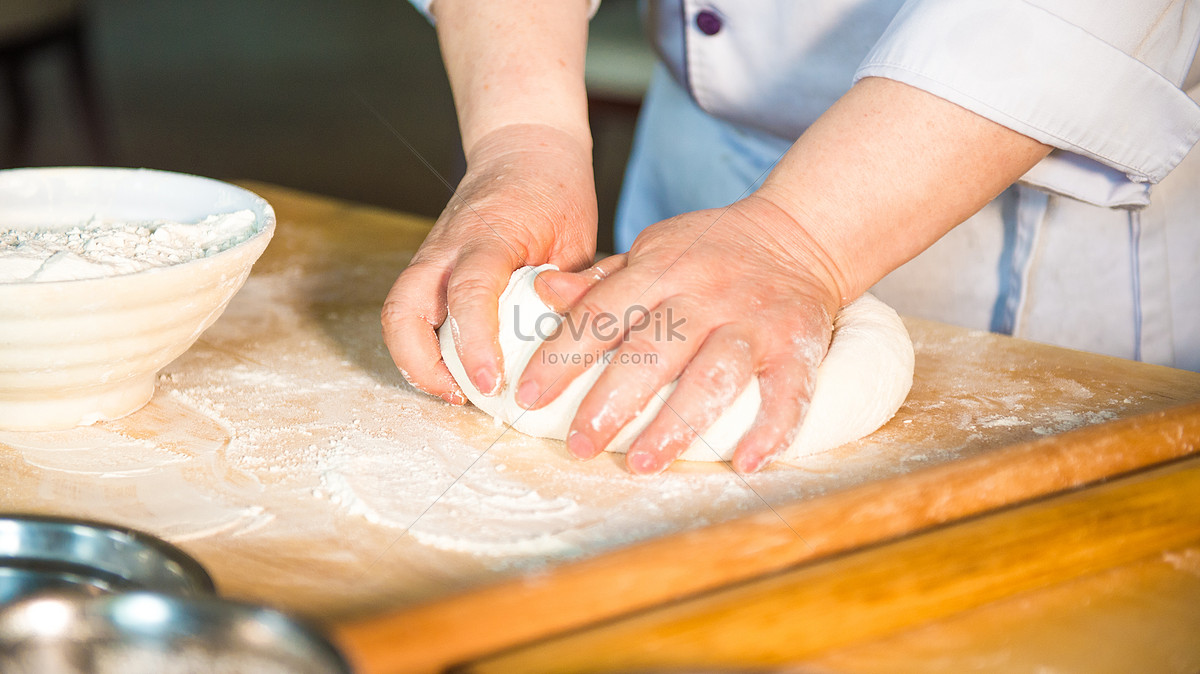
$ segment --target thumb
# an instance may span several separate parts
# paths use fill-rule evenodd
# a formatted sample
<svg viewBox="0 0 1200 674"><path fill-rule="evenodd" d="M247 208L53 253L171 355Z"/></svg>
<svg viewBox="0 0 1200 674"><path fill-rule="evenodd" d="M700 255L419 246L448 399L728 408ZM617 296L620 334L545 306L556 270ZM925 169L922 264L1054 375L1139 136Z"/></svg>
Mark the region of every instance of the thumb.
<svg viewBox="0 0 1200 674"><path fill-rule="evenodd" d="M541 273L535 279L535 289L539 297L549 308L557 313L563 314L580 301L588 291L611 274L625 266L626 256L623 254L606 258L590 268L577 272L569 272L550 270Z"/></svg>
<svg viewBox="0 0 1200 674"><path fill-rule="evenodd" d="M560 314L565 313L581 299L599 280L586 272L568 272L548 270L539 274L534 281L536 291L540 299L553 311Z"/></svg>

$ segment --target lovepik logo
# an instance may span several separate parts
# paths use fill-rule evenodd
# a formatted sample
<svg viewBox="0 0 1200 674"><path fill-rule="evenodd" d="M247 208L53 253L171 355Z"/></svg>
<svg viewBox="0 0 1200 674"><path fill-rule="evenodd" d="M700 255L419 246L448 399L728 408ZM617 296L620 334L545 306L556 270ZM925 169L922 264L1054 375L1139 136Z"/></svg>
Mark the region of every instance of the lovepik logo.
<svg viewBox="0 0 1200 674"><path fill-rule="evenodd" d="M606 343L622 339L628 341L638 335L647 335L654 341L681 341L687 339L679 330L686 322L686 318L676 317L672 308L652 311L638 305L630 306L621 317L608 312L594 314L586 313L578 319L569 314L564 316L551 312L543 312L532 321L530 332L524 331L520 305L513 305L514 335L521 341L544 341L563 329L576 341L580 341L586 334Z"/></svg>

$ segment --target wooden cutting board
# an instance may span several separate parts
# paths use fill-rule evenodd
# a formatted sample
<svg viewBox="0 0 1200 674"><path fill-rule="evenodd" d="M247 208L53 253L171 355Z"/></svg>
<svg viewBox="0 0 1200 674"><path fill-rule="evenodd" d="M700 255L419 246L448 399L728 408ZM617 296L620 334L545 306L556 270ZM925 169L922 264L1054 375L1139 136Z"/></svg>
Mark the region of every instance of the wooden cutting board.
<svg viewBox="0 0 1200 674"><path fill-rule="evenodd" d="M874 485L915 484L907 502L883 498L880 509L923 503L920 517L886 526L912 528L945 521L1124 472L1186 450L1100 454L1095 460L1076 454L1048 463L1044 450L1009 451L1017 444L1200 400L1200 374L1112 359L919 320L906 320L918 354L914 390L895 418L875 435L825 454L743 479L723 465L681 464L654 480L632 479L613 456L582 463L567 458L560 442L523 437L470 408L455 408L411 390L398 375L379 336L378 311L389 286L429 229L427 220L260 184L246 184L275 205L280 221L275 239L228 311L189 352L163 370L155 397L147 407L124 420L58 433L0 435L0 468L5 474L3 509L84 516L138 527L176 542L207 566L224 595L270 603L323 621L347 623L387 611L422 605L534 571L548 573L569 563L674 533L755 514L779 535L780 511L804 505L834 517L845 493L868 494ZM804 545L824 553L898 534L881 525L839 537L817 527L803 532Z"/></svg>

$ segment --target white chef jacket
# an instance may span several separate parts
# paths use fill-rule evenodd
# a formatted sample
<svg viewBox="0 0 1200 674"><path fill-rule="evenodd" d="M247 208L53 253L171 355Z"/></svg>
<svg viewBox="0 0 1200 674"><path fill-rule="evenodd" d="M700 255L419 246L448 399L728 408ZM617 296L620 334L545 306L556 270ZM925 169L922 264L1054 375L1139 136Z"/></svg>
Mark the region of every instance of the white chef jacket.
<svg viewBox="0 0 1200 674"><path fill-rule="evenodd" d="M1145 206L1148 202L1148 185L1162 180L1200 138L1200 109L1183 90L1200 41L1200 0L1124 0L1106 3L1084 0L644 0L642 6L649 34L669 70L704 112L793 141L857 80L871 75L897 80L925 90L1060 150L1029 172L1022 180L1053 192L1108 206ZM719 17L721 29L710 36L697 28L697 18L702 12ZM428 17L433 0L410 0ZM594 14L601 0L590 0L590 14Z"/></svg>
<svg viewBox="0 0 1200 674"><path fill-rule="evenodd" d="M1200 36L1200 1L1141 0L1099 4L1085 0L651 0L644 5L646 24L666 68L656 74L644 106L616 220L618 250L626 250L641 228L677 213L729 204L759 184L788 146L860 77L883 76L921 88L1056 148L1013 187L917 258L884 279L873 291L904 313L1081 349L1200 370L1200 155L1184 160L1200 135L1200 108L1184 90L1195 85L1196 72L1189 77Z"/></svg>
<svg viewBox="0 0 1200 674"><path fill-rule="evenodd" d="M642 3L646 26L663 62L645 102L617 216L617 250L626 249L641 228L677 213L730 203L757 186L788 145L862 76L886 77L918 87L1056 148L1014 187L915 260L890 275L873 290L905 313L1082 349L1200 370L1200 156L1151 195L1149 189L1178 167L1200 136L1200 108L1185 91L1200 81L1200 68L1192 68L1200 35L1200 0L1126 0L1110 3L1075 0L650 0ZM431 0L412 0L426 12Z"/></svg>
<svg viewBox="0 0 1200 674"><path fill-rule="evenodd" d="M1024 182L1104 206L1146 206L1149 184L1160 181L1200 138L1200 108L1181 90L1200 41L1200 1L1132 0L1104 3L1082 0L652 0L644 6L647 24L664 63L702 109L716 117L794 140L859 78L879 75L921 88L1059 150L1024 176ZM722 27L711 36L698 29L697 17L703 12L717 14Z"/></svg>

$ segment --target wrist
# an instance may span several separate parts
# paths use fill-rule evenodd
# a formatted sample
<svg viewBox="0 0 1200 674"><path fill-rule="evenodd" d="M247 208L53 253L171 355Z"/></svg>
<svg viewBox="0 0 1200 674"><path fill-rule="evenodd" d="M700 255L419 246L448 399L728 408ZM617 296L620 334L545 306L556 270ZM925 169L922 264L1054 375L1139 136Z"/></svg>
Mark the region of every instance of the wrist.
<svg viewBox="0 0 1200 674"><path fill-rule="evenodd" d="M555 125L540 123L513 123L497 127L476 139L469 147L464 141L464 153L469 169L499 164L503 165L518 156L524 158L540 155L554 156L556 163L564 161L576 168L587 166L590 173L592 158L592 141L589 130L561 128Z"/></svg>
<svg viewBox="0 0 1200 674"><path fill-rule="evenodd" d="M831 251L827 243L820 240L809 225L807 215L799 210L786 208L769 194L760 189L731 206L741 218L751 224L746 234L758 237L768 253L803 277L822 294L820 300L831 316L862 293L854 290L847 273L848 266Z"/></svg>

